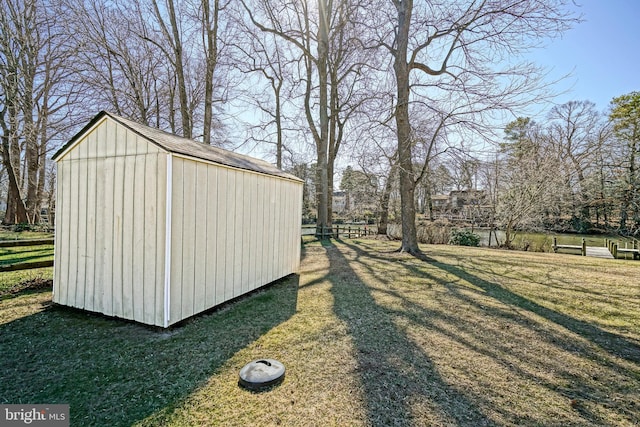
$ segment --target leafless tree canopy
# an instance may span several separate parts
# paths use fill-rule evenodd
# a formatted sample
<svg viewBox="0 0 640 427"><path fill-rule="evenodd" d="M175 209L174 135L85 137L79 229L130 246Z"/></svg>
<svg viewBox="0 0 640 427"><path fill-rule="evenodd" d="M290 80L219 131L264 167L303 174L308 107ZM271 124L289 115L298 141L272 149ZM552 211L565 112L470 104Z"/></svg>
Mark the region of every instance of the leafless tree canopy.
<svg viewBox="0 0 640 427"><path fill-rule="evenodd" d="M383 231L388 220L402 223L402 250L417 254L416 218L436 219L435 201L448 191L485 191L491 222L509 229L567 224L577 229L616 227L631 232L639 228L636 152L631 95L615 99L611 115L605 116L589 101L576 101L554 107L543 124L519 117L525 108L552 97L553 88L537 65L523 60L522 54L542 46L579 22L574 3L562 0L321 0L310 2L275 0L99 0L88 2L65 0L4 0L0 7L0 112L1 149L0 190L5 223L37 222L43 207L54 208L48 154L102 108L137 121L210 144L226 145L250 151L298 174L306 181L305 215L316 218L319 234L334 222L334 183L342 182L364 207L358 216L376 217ZM348 178L339 179L344 168Z"/></svg>

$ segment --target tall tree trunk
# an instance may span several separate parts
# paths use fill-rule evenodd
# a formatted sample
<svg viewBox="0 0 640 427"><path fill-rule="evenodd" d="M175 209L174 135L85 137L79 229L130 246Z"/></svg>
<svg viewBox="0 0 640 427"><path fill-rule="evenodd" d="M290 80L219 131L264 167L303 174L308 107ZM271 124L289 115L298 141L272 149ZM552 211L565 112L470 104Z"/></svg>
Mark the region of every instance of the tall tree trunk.
<svg viewBox="0 0 640 427"><path fill-rule="evenodd" d="M388 235L389 206L390 196L393 186L394 172L395 174L394 168L392 167L386 180L384 188L383 193L380 200L380 218L377 233L379 235Z"/></svg>
<svg viewBox="0 0 640 427"><path fill-rule="evenodd" d="M0 137L2 145L2 161L8 176L7 207L2 223L6 225L10 225L29 222L26 207L20 191L20 168L19 164L20 152L18 141L16 140L17 128L17 107L12 103L0 110L0 126L2 129L2 136Z"/></svg>
<svg viewBox="0 0 640 427"><path fill-rule="evenodd" d="M184 71L183 49L180 30L177 19L175 8L174 0L167 0L167 9L169 16L169 21L171 28L170 32L164 21L162 14L158 5L157 0L153 0L154 12L163 33L165 37L170 44L173 57L168 59L173 64L173 71L176 77L177 91L180 108L181 121L182 127L182 135L186 138L192 139L192 124L191 111L189 107L187 86Z"/></svg>
<svg viewBox="0 0 640 427"><path fill-rule="evenodd" d="M421 254L418 244L416 224L415 199L415 182L413 170L412 157L411 127L409 119L409 95L410 91L409 80L410 69L407 62L407 54L412 8L413 4L412 0L401 0L395 2L398 14L398 20L396 44L394 55L394 68L397 85L397 103L395 116L396 120L398 145L398 158L401 206L402 238L401 251L416 255Z"/></svg>
<svg viewBox="0 0 640 427"><path fill-rule="evenodd" d="M275 116L276 132L277 132L276 139L276 168L282 169L283 141L282 113L281 112L281 91L283 83L282 79L280 79L277 84L273 85L274 90L275 102Z"/></svg>
<svg viewBox="0 0 640 427"><path fill-rule="evenodd" d="M5 132L2 138L3 150L3 163L7 172L8 178L7 207L3 221L3 224L8 225L25 223L29 223L29 219L24 201L21 195L19 183L18 169L14 167L15 163L11 157L12 151L9 142L9 134Z"/></svg>
<svg viewBox="0 0 640 427"><path fill-rule="evenodd" d="M327 91L328 83L328 73L327 68L329 41L328 38L328 19L327 0L318 0L319 14L317 58L317 64L319 83L319 101L320 135L317 146L317 161L319 188L317 229L319 233L324 236L324 229L331 227L330 219L328 214L329 198L328 167L328 132L329 128L328 105L328 95Z"/></svg>
<svg viewBox="0 0 640 427"><path fill-rule="evenodd" d="M211 139L213 116L214 73L217 64L218 48L217 40L219 7L219 0L213 0L213 13L211 13L210 6L210 0L203 0L204 21L203 24L204 37L206 41L205 45L206 53L205 92L203 134L203 142L206 144L211 144Z"/></svg>

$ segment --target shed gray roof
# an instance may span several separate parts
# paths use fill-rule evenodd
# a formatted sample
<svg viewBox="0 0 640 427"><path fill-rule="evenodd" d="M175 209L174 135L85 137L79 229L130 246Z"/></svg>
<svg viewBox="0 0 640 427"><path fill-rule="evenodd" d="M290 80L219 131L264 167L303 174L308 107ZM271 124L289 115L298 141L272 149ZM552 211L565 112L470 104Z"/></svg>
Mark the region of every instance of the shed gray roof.
<svg viewBox="0 0 640 427"><path fill-rule="evenodd" d="M99 121L106 116L117 122L168 152L183 155L191 158L203 160L223 165L291 179L301 182L299 178L285 172L265 161L219 148L175 135L155 128L150 127L105 111L100 111L89 123L58 151L54 155L52 159L56 160L92 127Z"/></svg>

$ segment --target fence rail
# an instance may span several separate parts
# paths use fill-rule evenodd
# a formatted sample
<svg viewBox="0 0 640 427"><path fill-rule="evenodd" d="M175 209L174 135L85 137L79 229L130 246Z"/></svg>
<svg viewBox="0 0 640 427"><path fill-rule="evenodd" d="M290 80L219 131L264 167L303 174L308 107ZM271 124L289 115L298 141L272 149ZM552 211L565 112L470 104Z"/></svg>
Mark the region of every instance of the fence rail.
<svg viewBox="0 0 640 427"><path fill-rule="evenodd" d="M313 235L321 239L333 238L337 239L344 238L356 238L364 236L374 235L378 232L375 227L363 226L339 225L335 225L330 227L319 227L315 226L309 227L303 227L303 235Z"/></svg>
<svg viewBox="0 0 640 427"><path fill-rule="evenodd" d="M0 265L0 272L5 272L23 270L34 269L39 268L52 267L54 262L53 260L47 260L43 261L27 262L12 264Z"/></svg>
<svg viewBox="0 0 640 427"><path fill-rule="evenodd" d="M53 260L43 260L41 261L32 261L8 264L0 264L0 273L3 272L24 270L48 267L53 267ZM54 239L49 238L47 239L37 239L15 240L4 240L0 241L0 248L24 247L37 246L45 246L54 244Z"/></svg>
<svg viewBox="0 0 640 427"><path fill-rule="evenodd" d="M587 246L585 237L582 240L582 245L561 245L557 243L557 238L553 237L553 249L556 253L558 249L579 250L582 256L591 256L601 258L610 258L617 259L619 254L631 254L634 260L640 259L640 250L638 247L638 241L634 240L633 241L630 248L628 247L628 243L626 243L624 248L620 247L618 242L610 239L605 239L603 247L595 247Z"/></svg>
<svg viewBox="0 0 640 427"><path fill-rule="evenodd" d="M0 240L0 247L10 247L29 246L54 245L54 238L49 238L47 239L37 239L15 240Z"/></svg>

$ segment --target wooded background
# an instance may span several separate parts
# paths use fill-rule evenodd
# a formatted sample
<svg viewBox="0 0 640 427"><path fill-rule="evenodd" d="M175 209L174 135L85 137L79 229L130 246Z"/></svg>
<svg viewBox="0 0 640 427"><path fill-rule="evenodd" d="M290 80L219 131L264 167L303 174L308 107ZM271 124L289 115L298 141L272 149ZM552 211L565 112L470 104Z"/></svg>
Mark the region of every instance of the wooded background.
<svg viewBox="0 0 640 427"><path fill-rule="evenodd" d="M0 211L5 211L3 224L37 223L42 212L53 212L55 178L49 156L101 109L178 135L260 156L306 180L304 216L325 228L334 222L334 181L354 201L345 216L375 218L382 233L389 219L403 224L402 250L417 252L416 217L433 218L433 197L456 190L482 190L492 224L509 230L525 227L584 231L600 228L636 235L640 229L640 198L638 170L640 95L635 92L614 98L609 110L602 112L585 99L553 107L543 122L521 117L523 109L552 99L554 87L544 80L544 70L525 60L523 54L579 24L579 12L573 2L561 0L438 1L434 0L142 0L138 1L4 0L0 6L0 127L2 164L0 171Z"/></svg>

